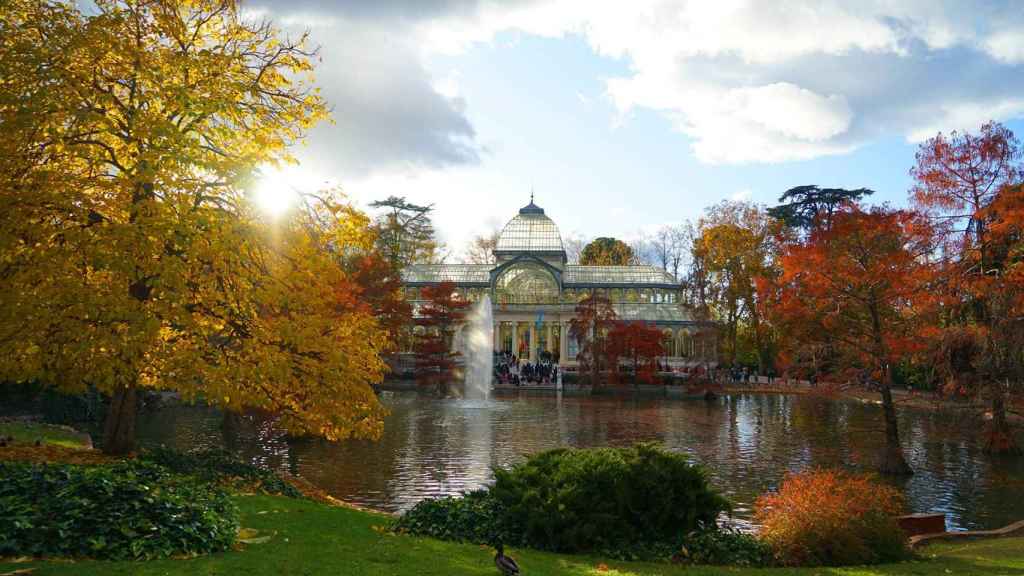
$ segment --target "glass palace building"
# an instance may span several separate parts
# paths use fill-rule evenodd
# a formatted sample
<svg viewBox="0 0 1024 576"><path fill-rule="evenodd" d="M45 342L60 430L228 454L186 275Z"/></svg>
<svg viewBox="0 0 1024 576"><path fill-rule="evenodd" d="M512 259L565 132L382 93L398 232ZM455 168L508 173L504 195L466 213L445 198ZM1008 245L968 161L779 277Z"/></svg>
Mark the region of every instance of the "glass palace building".
<svg viewBox="0 0 1024 576"><path fill-rule="evenodd" d="M403 274L405 295L415 312L423 301L421 288L446 282L454 283L460 297L476 302L489 295L493 306L494 350L508 352L530 361L546 357L565 365L574 365L579 346L569 335L569 323L573 319L576 303L592 293L606 296L612 303L619 319L655 324L664 333L666 353L665 362L675 367L714 364L716 357L715 336L712 323L696 321L690 311L682 302L680 284L671 274L650 265L606 266L569 265L558 227L532 200L503 227L494 250L495 264L425 264L409 266Z"/></svg>

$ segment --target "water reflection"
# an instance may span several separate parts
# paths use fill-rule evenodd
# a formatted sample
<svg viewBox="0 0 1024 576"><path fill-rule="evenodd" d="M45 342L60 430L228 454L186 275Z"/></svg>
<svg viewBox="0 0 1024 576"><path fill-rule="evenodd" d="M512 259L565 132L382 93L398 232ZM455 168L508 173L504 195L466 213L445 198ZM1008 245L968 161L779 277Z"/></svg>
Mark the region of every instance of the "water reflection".
<svg viewBox="0 0 1024 576"><path fill-rule="evenodd" d="M220 413L206 408L172 407L142 419L139 432L143 443L163 443L179 449L222 445L256 463L302 475L339 498L382 509L403 511L425 497L457 493L479 487L492 480L491 467L511 465L530 453L561 446L620 446L653 439L706 465L716 485L736 503L735 518L740 524L748 521L755 496L778 484L785 472L832 465L871 471L884 441L878 406L797 396L751 395L725 396L713 402L547 396L498 397L487 400L441 400L413 393L386 394L384 400L391 410L380 442L354 441L332 444L320 441L287 441L271 422L244 419L223 427ZM991 460L982 453L975 428L944 414L905 410L899 414L907 456L917 475L899 482L913 511L942 511L949 514L952 528L994 528L1024 517L1024 463L1019 460Z"/></svg>

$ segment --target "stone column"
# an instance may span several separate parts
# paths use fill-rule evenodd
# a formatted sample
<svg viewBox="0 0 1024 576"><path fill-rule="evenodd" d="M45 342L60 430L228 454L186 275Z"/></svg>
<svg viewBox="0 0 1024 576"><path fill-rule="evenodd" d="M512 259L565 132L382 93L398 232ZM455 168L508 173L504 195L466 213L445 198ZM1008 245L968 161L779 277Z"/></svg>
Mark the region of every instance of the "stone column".
<svg viewBox="0 0 1024 576"><path fill-rule="evenodd" d="M512 353L518 357L520 357L520 351L519 344L520 346L521 323L517 321L512 321L513 343L513 349Z"/></svg>
<svg viewBox="0 0 1024 576"><path fill-rule="evenodd" d="M544 325L546 336L545 351L549 353L553 352L552 351L553 341L552 336L553 332L552 327L553 329L552 323L546 322Z"/></svg>
<svg viewBox="0 0 1024 576"><path fill-rule="evenodd" d="M560 335L560 341L559 354L560 364L565 364L568 360L567 346L568 332L568 325L564 321L559 323Z"/></svg>
<svg viewBox="0 0 1024 576"><path fill-rule="evenodd" d="M493 351L500 352L500 342L501 336L500 332L501 326L501 322L493 322L493 335L492 333L493 340Z"/></svg>
<svg viewBox="0 0 1024 576"><path fill-rule="evenodd" d="M530 322L529 325L529 332L528 330L529 340L528 344L529 348L529 353L528 358L531 363L536 362L537 349L536 342L536 322Z"/></svg>

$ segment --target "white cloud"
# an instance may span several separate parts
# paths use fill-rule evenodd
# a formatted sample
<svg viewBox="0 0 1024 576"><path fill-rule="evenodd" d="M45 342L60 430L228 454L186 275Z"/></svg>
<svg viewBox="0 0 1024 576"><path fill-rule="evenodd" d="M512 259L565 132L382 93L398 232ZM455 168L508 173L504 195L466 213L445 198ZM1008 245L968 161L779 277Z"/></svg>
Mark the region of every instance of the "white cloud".
<svg viewBox="0 0 1024 576"><path fill-rule="evenodd" d="M791 138L813 142L823 141L844 133L849 127L853 114L845 97L840 95L822 96L789 83L776 83L764 86L737 89L728 94L728 105L736 116L762 126L767 130Z"/></svg>
<svg viewBox="0 0 1024 576"><path fill-rule="evenodd" d="M934 113L935 122L924 124L907 134L907 139L912 142L919 142L932 137L941 131L957 130L961 132L968 131L975 131L984 123L994 118L1006 118L1021 117L1024 113L1024 98L1012 98L993 102L964 102L942 107Z"/></svg>
<svg viewBox="0 0 1024 576"><path fill-rule="evenodd" d="M734 202L743 202L751 200L752 196L752 191L749 189L743 189L738 191L731 195L729 199Z"/></svg>
<svg viewBox="0 0 1024 576"><path fill-rule="evenodd" d="M322 123L311 132L303 148L296 151L306 169L343 177L347 182L380 171L405 171L478 163L482 152L475 130L466 115L466 101L460 96L458 71L454 71L441 78L433 78L425 68L420 44L410 25L396 13L389 19L367 19L364 12L352 13L338 6L321 5L316 2L257 0L246 10L252 17L270 18L292 36L308 29L311 44L319 47L321 60L316 71L316 80L332 112L333 124ZM426 11L426 15L448 14ZM409 9L419 9L419 5L412 4Z"/></svg>
<svg viewBox="0 0 1024 576"><path fill-rule="evenodd" d="M1024 62L1024 30L1019 29L1005 30L994 34L984 41L984 46L988 53L1000 61L1011 64L1018 64Z"/></svg>
<svg viewBox="0 0 1024 576"><path fill-rule="evenodd" d="M626 3L594 2L587 0L541 0L508 4L490 0L450 18L428 19L417 26L431 49L455 53L508 29L548 37L580 35L598 55L627 60L631 73L606 81L607 94L618 109L614 124L628 121L632 109L647 108L661 112L677 130L690 137L694 154L705 163L783 162L849 152L877 137L895 132L913 140L937 127L948 130L968 119L1003 120L1021 115L1015 103L1024 81L996 83L1015 72L999 66L1024 62L1024 11L1014 2L961 3L954 0L852 0L768 2L757 0L642 0Z"/></svg>
<svg viewBox="0 0 1024 576"><path fill-rule="evenodd" d="M434 90L443 97L453 101L462 97L461 88L461 73L457 70L451 70L448 74L441 78L434 81L432 85Z"/></svg>
<svg viewBox="0 0 1024 576"><path fill-rule="evenodd" d="M573 36L583 39L599 56L623 60L629 71L605 81L606 95L616 108L613 124L629 122L637 109L654 109L690 140L693 154L702 162L719 164L776 163L846 153L877 138L897 133L914 142L939 130L973 128L990 119L1003 120L1024 115L1018 95L1024 91L1024 11L1017 0L967 3L956 0L790 0L782 3L759 0L636 0L632 2L596 2L592 0L410 0L322 3L311 0L254 0L253 8L290 25L311 27L314 41L323 44L320 79L340 121L337 126L316 131L310 145L317 161L355 173L478 163L482 149L466 114L458 72L432 79L423 63L434 54L457 54L501 36L513 46L523 34L554 38ZM576 93L585 108L595 95Z"/></svg>

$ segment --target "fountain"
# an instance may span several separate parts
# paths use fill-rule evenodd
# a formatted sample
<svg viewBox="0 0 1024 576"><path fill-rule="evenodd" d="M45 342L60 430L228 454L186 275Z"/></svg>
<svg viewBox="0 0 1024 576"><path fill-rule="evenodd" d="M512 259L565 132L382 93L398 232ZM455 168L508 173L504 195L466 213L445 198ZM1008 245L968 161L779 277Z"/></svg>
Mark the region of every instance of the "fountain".
<svg viewBox="0 0 1024 576"><path fill-rule="evenodd" d="M493 320L490 296L485 295L472 309L466 318L466 324L463 330L463 335L461 351L465 359L465 389L464 396L468 399L487 399L491 389L493 373Z"/></svg>

